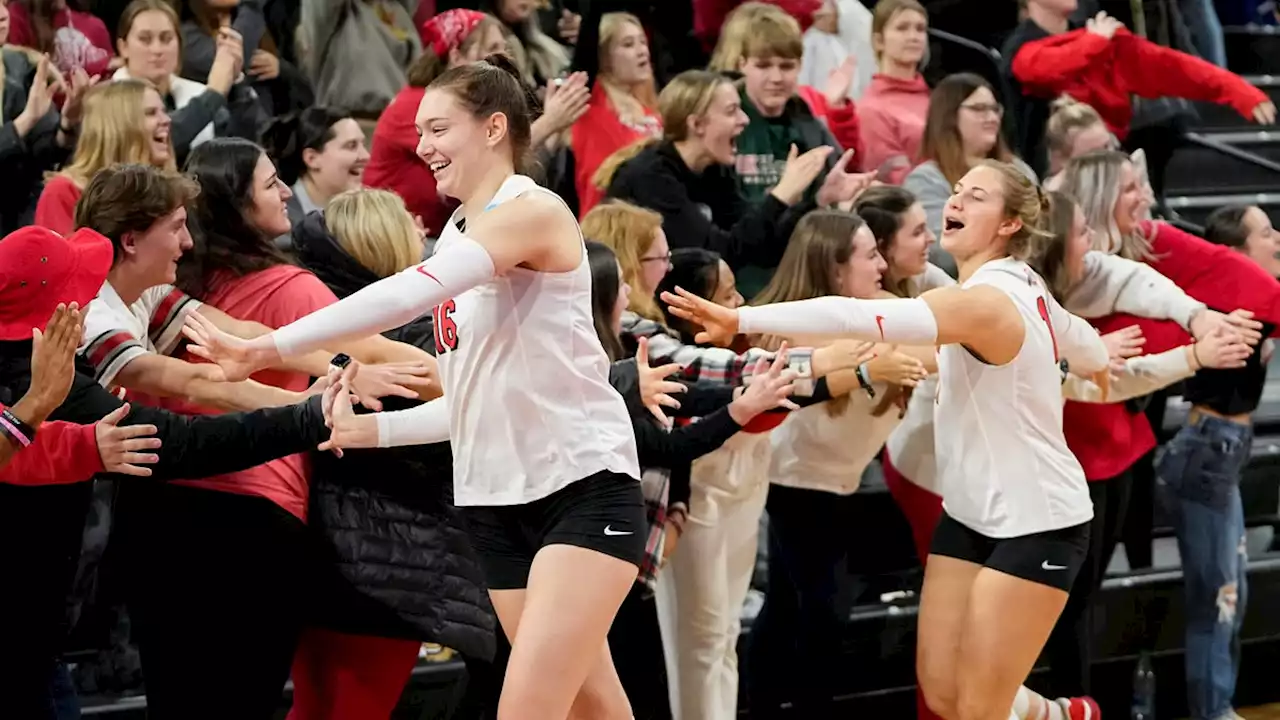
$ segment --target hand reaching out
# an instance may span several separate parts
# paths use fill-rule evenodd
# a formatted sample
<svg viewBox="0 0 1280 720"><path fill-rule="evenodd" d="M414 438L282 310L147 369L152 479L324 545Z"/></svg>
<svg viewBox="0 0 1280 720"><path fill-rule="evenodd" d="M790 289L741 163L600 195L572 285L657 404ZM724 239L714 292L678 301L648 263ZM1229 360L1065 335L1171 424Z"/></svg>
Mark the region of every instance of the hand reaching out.
<svg viewBox="0 0 1280 720"><path fill-rule="evenodd" d="M267 334L251 341L236 337L220 329L196 310L186 316L183 333L189 342L188 349L191 353L214 363L222 369L227 382L236 382L248 378L253 372L277 364L281 358Z"/></svg>
<svg viewBox="0 0 1280 720"><path fill-rule="evenodd" d="M1112 372L1124 372L1127 358L1134 357L1142 354L1142 349L1145 339L1140 326L1133 325L1105 335L1101 337L1108 350L1110 361L1110 368Z"/></svg>
<svg viewBox="0 0 1280 720"><path fill-rule="evenodd" d="M1192 368L1243 368L1254 349L1237 335L1224 330L1218 329L1191 347Z"/></svg>
<svg viewBox="0 0 1280 720"><path fill-rule="evenodd" d="M97 446L106 472L126 475L146 477L152 474L152 469L140 466L159 462L158 454L146 451L159 449L162 445L161 439L154 437L158 431L157 427L149 424L120 426L119 423L130 413L130 405L125 403L98 422L95 427Z"/></svg>
<svg viewBox="0 0 1280 720"><path fill-rule="evenodd" d="M876 357L867 363L867 372L871 381L876 382L883 382L906 388L915 388L928 374L922 362L918 358L893 350L891 350Z"/></svg>
<svg viewBox="0 0 1280 720"><path fill-rule="evenodd" d="M422 362L404 362L377 364L362 364L354 361L350 364L352 368L350 391L361 404L374 411L380 411L384 408L379 398L392 396L415 399L420 395L411 386L429 385L435 381L434 367Z"/></svg>
<svg viewBox="0 0 1280 720"><path fill-rule="evenodd" d="M663 427L670 428L672 424L671 420L661 408L665 407L679 408L680 404L672 395L687 392L687 387L682 383L666 380L671 375L681 370L679 363L671 363L654 368L649 365L648 354L648 338L641 337L638 342L636 357L638 371L640 392L643 403Z"/></svg>
<svg viewBox="0 0 1280 720"><path fill-rule="evenodd" d="M709 343L724 347L731 343L738 333L738 312L707 300L677 286L674 293L664 291L661 295L661 300L667 304L674 315L704 328L695 337L696 343Z"/></svg>
<svg viewBox="0 0 1280 720"><path fill-rule="evenodd" d="M1247 310L1239 309L1225 315L1216 311L1205 309L1195 315L1190 322L1190 333L1197 339L1206 338L1216 330L1222 330L1230 334L1239 335L1244 342L1250 345L1255 345L1262 340L1261 330L1262 322L1253 319L1253 314Z"/></svg>
<svg viewBox="0 0 1280 720"><path fill-rule="evenodd" d="M1277 111L1276 105L1270 101L1265 101L1256 106L1252 113L1252 118L1256 123L1268 125L1276 123Z"/></svg>
<svg viewBox="0 0 1280 720"><path fill-rule="evenodd" d="M77 304L58 305L46 326L45 330L33 329L33 343L31 361L31 378L28 392L37 402L36 408L39 415L32 423L36 425L61 405L68 395L75 377L75 355L83 335L83 317Z"/></svg>
<svg viewBox="0 0 1280 720"><path fill-rule="evenodd" d="M761 413L780 407L792 410L798 409L797 405L789 399L794 390L794 382L797 376L795 371L788 369L787 347L784 342L770 362L762 357L756 361L751 384L744 389L741 395L730 404L728 410L734 421L740 426L744 426Z"/></svg>

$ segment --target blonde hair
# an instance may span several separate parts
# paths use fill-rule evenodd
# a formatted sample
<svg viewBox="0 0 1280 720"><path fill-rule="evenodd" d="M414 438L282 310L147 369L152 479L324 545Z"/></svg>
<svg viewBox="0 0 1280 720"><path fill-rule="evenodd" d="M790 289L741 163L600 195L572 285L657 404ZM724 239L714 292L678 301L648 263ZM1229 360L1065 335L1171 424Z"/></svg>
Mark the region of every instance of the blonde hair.
<svg viewBox="0 0 1280 720"><path fill-rule="evenodd" d="M644 120L650 111L656 110L658 106L658 95L653 77L637 87L626 88L616 83L612 76L612 70L608 65L609 50L627 26L631 25L643 30L643 24L635 15L623 12L609 12L600 17L598 53L600 61L600 70L598 79L615 111L625 125L634 125Z"/></svg>
<svg viewBox="0 0 1280 720"><path fill-rule="evenodd" d="M715 91L722 85L731 84L728 79L717 73L699 70L690 70L679 74L664 87L658 98L658 107L663 129L663 142L679 142L689 139L689 119L705 115L712 101ZM605 159L592 178L592 184L602 191L607 189L619 167L659 140L648 138L636 142L617 151Z"/></svg>
<svg viewBox="0 0 1280 720"><path fill-rule="evenodd" d="M985 160L977 166L996 169L1001 176L1001 181L1005 216L1010 219L1016 218L1021 221L1021 226L1007 241L1006 254L1012 258L1024 260L1036 254L1038 241L1051 237L1042 227L1048 221L1051 207L1049 195L1015 166L1010 163L994 160Z"/></svg>
<svg viewBox="0 0 1280 720"><path fill-rule="evenodd" d="M655 241L657 231L661 229L663 220L659 213L623 201L611 200L596 206L582 219L581 225L583 236L608 246L616 255L623 272L623 280L637 291L631 293L628 310L666 326L665 318L652 295L641 292L642 259L651 249Z"/></svg>
<svg viewBox="0 0 1280 720"><path fill-rule="evenodd" d="M1137 229L1128 234L1122 234L1115 220L1115 208L1120 196L1123 167L1127 164L1132 166L1132 158L1120 151L1097 151L1073 158L1067 164L1063 172L1060 190L1073 198L1078 204L1086 218L1087 225L1094 231L1094 249L1117 254L1130 260L1143 261L1153 258L1151 241ZM1134 166L1135 176L1139 170ZM1137 181L1143 180L1139 174Z"/></svg>
<svg viewBox="0 0 1280 720"><path fill-rule="evenodd" d="M928 21L928 13L925 7L917 0L879 0L873 9L871 30L873 43L873 51L877 61L881 61L882 51L874 48L874 38L878 35L883 36L885 29L894 18L902 12L911 11L919 13Z"/></svg>
<svg viewBox="0 0 1280 720"><path fill-rule="evenodd" d="M381 189L357 189L338 194L329 201L324 210L325 224L343 249L362 265L380 278L388 277L421 262L421 242L419 232L402 199L396 194Z"/></svg>
<svg viewBox="0 0 1280 720"><path fill-rule="evenodd" d="M1046 143L1050 152L1063 156L1069 155L1075 134L1096 124L1104 123L1098 112L1088 104L1080 102L1069 96L1064 95L1053 102L1051 106L1051 114L1046 125Z"/></svg>
<svg viewBox="0 0 1280 720"><path fill-rule="evenodd" d="M720 31L720 35L707 69L716 72L737 72L742 60L748 56L747 48L752 30L760 19L767 16L772 16L776 19L778 15L789 18L787 14L777 6L752 0L741 4L728 15Z"/></svg>
<svg viewBox="0 0 1280 720"><path fill-rule="evenodd" d="M151 139L145 129L145 120L142 107L146 92L159 92L150 82L136 79L121 79L92 88L85 95L81 134L71 163L60 173L83 188L98 171L115 164L130 163L153 165ZM175 154L170 140L168 158L162 168L168 170L176 170Z"/></svg>
<svg viewBox="0 0 1280 720"><path fill-rule="evenodd" d="M749 58L768 58L779 57L798 61L803 55L803 34L797 19L775 7L776 12L761 12L753 17L748 24L739 62Z"/></svg>

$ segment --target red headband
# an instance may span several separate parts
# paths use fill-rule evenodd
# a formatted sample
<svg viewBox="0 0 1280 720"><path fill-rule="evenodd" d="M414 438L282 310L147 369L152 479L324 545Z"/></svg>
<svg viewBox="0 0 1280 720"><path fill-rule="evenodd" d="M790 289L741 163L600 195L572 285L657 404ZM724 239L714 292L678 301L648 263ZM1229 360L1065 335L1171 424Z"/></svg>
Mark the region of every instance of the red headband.
<svg viewBox="0 0 1280 720"><path fill-rule="evenodd" d="M424 46L429 46L439 59L447 60L448 52L459 47L486 16L480 12L463 9L454 9L440 13L424 23L421 29L421 36Z"/></svg>

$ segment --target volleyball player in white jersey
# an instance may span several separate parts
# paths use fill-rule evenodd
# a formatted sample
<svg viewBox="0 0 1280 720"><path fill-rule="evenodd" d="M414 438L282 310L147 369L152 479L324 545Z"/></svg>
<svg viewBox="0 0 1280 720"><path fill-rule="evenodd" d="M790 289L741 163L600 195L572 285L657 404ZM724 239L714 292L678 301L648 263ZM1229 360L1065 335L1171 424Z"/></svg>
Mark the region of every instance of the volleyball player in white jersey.
<svg viewBox="0 0 1280 720"><path fill-rule="evenodd" d="M1066 601L1070 587L1084 557L1092 509L1082 469L1066 445L1062 431L1060 358L1077 374L1090 375L1106 388L1108 352L1092 326L1060 308L1035 272L1021 260L1035 236L1046 196L1011 165L989 161L970 171L958 184L944 211L942 246L958 260L961 285L930 291L915 299L861 300L834 297L730 310L684 294L663 296L675 313L706 327L705 337L715 342L739 332L791 335L820 333L907 344L939 344L939 384L936 408L936 446L945 513L935 534L927 567L919 617L918 674L928 705L943 717L967 720L1007 720L1018 688L1028 675Z"/></svg>
<svg viewBox="0 0 1280 720"><path fill-rule="evenodd" d="M462 201L428 260L257 340L234 339L194 315L188 327L194 351L216 361L233 377L347 337L361 337L403 324L434 308L437 354L445 397L407 411L378 414L375 435L351 446L420 444L451 439L455 460L455 496L485 567L494 607L513 647L497 715L503 720L627 719L632 713L609 656L605 634L635 578L644 552L646 523L633 430L624 402L608 383L608 360L593 327L589 265L576 219L559 198L515 172L531 143L527 96L507 58L498 57L449 70L428 87L415 120L422 138L417 152L433 171L439 191Z"/></svg>

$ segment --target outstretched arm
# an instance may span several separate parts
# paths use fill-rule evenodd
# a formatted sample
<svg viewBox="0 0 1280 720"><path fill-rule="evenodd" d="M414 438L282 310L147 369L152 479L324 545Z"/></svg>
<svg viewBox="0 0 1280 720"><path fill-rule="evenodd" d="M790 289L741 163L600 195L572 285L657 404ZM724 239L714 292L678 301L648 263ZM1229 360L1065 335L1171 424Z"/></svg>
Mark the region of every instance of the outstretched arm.
<svg viewBox="0 0 1280 720"><path fill-rule="evenodd" d="M246 372L277 364L284 357L305 354L344 339L367 337L414 320L437 305L521 265L553 271L573 269L581 260L582 249L575 220L560 201L547 193L534 191L518 196L471 219L467 234L452 236L429 260L371 285L346 298L266 335L246 342L222 333L193 314L187 327L192 352L213 359L226 369L230 379L239 379Z"/></svg>
<svg viewBox="0 0 1280 720"><path fill-rule="evenodd" d="M957 287L941 288L912 299L868 300L839 297L828 297L733 310L719 306L679 288L676 294L664 293L662 297L676 315L707 328L696 340L715 342L724 340L739 332L791 336L841 336L864 340L917 345L965 344L995 364L1011 361L1021 346L1025 330L1020 314L1007 294L992 286L980 285L966 289Z"/></svg>

